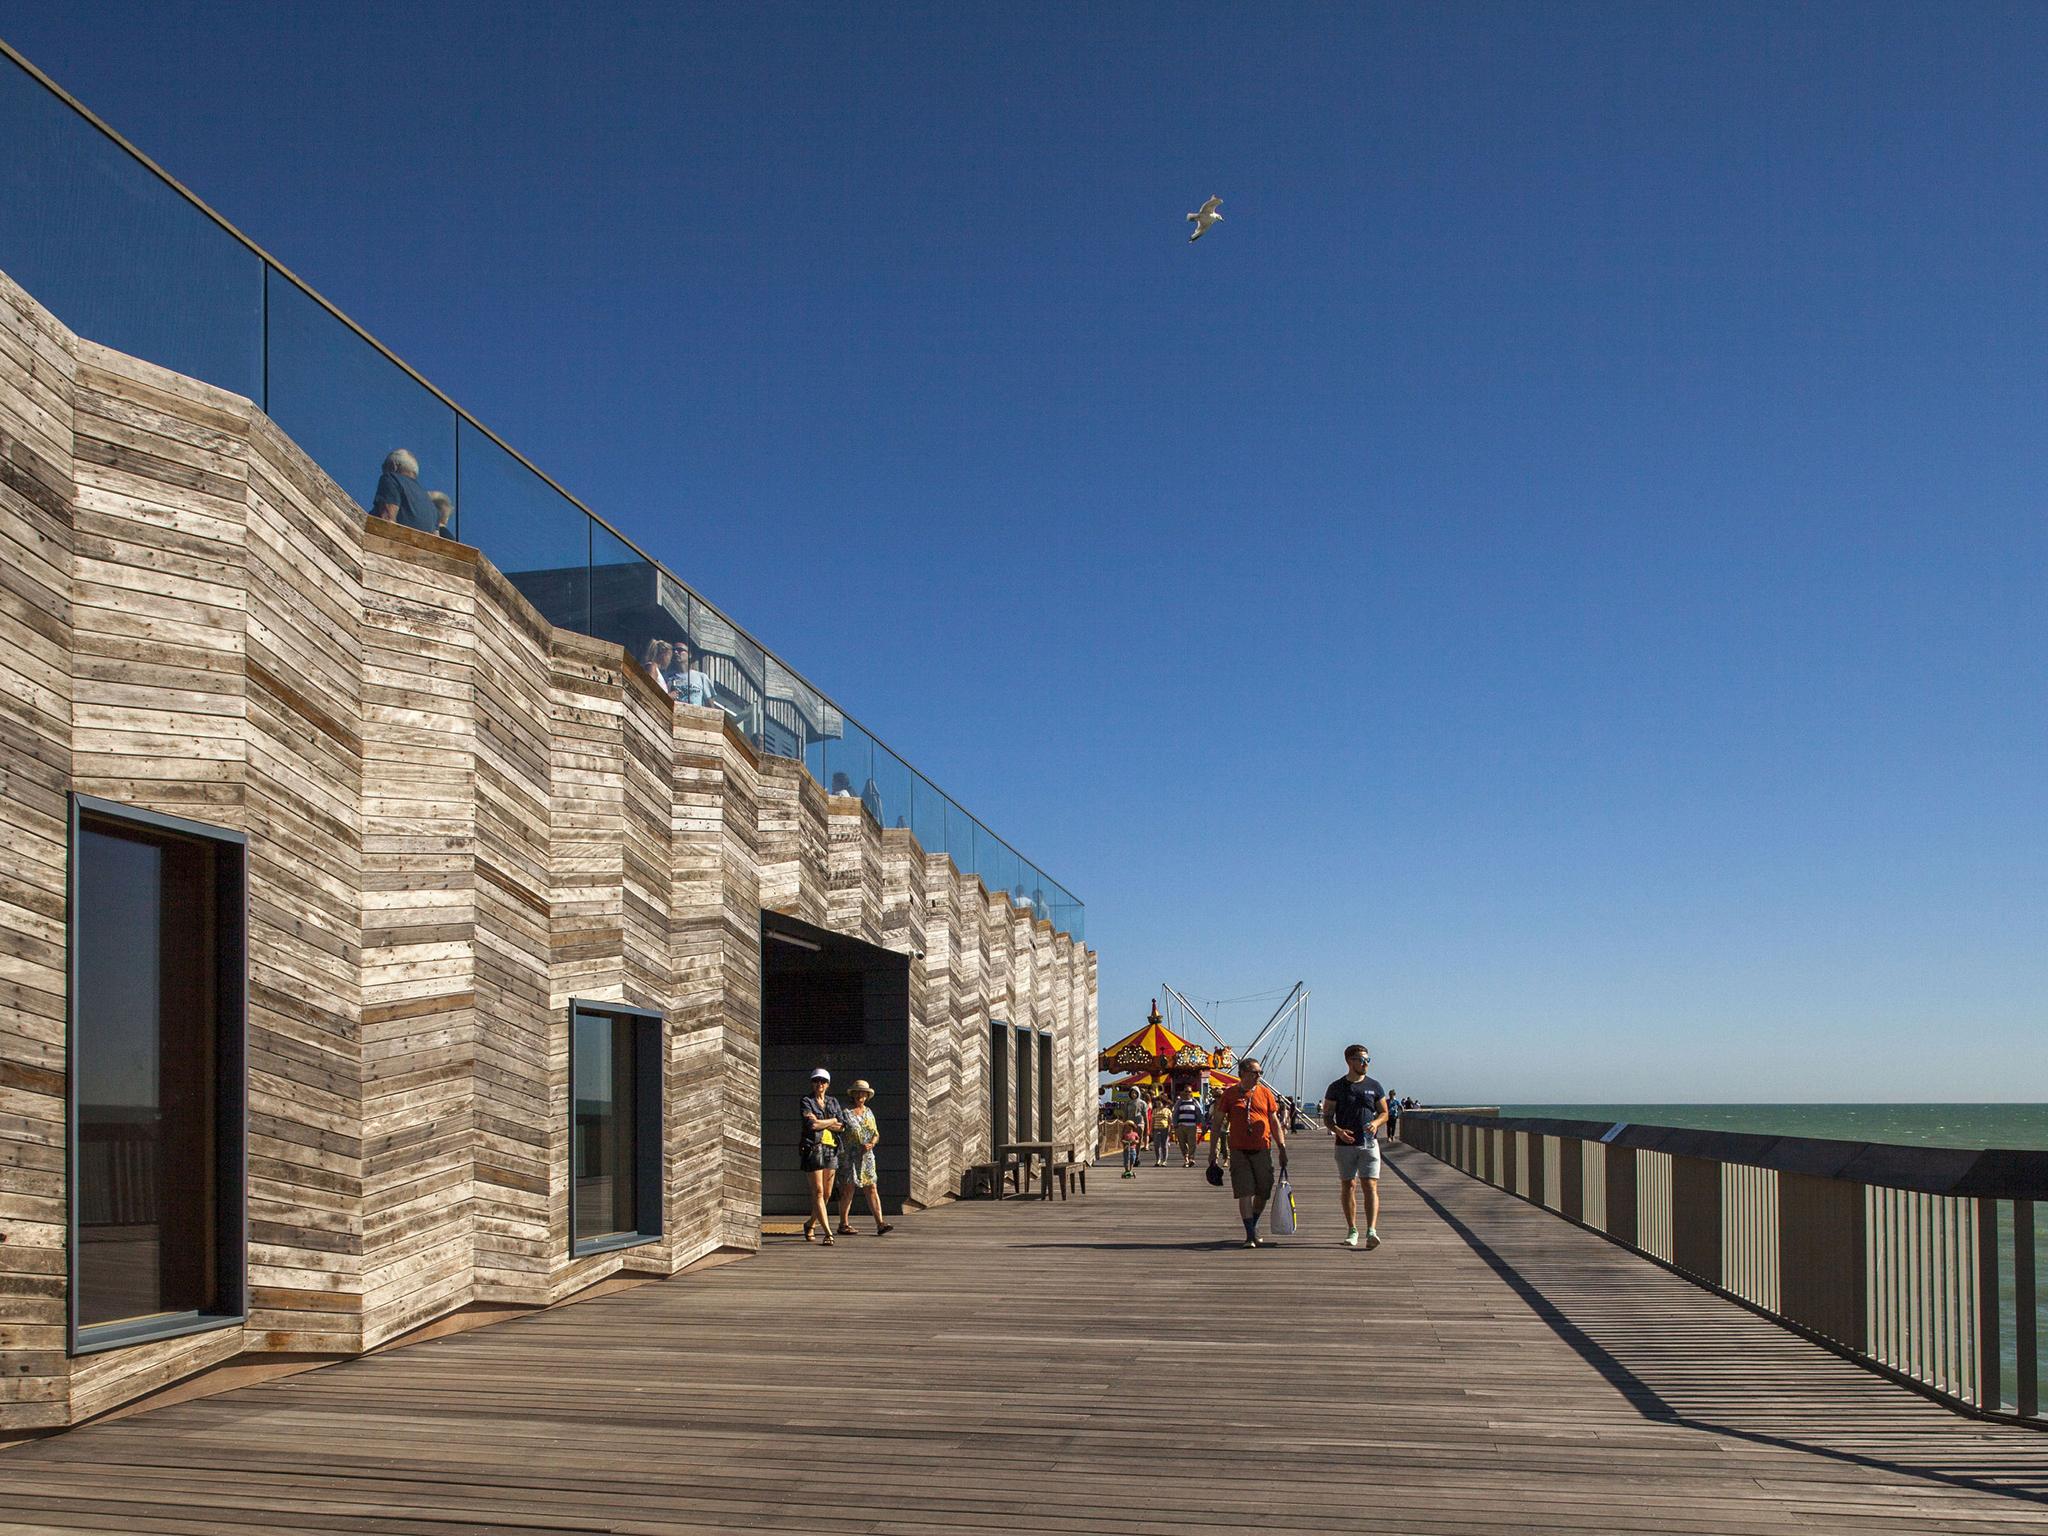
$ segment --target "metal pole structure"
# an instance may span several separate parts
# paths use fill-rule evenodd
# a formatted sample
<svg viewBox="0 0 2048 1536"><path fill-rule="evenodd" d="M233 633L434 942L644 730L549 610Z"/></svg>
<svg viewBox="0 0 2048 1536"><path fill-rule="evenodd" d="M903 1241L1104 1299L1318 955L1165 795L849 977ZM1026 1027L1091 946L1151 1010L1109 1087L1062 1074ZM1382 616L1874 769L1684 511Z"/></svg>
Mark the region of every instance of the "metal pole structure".
<svg viewBox="0 0 2048 1536"><path fill-rule="evenodd" d="M1162 989L1180 1005L1185 1014L1197 1020L1216 1042L1227 1049L1227 1043L1203 1015L1176 989L1169 984L1162 981Z"/></svg>
<svg viewBox="0 0 2048 1536"><path fill-rule="evenodd" d="M1303 1103L1303 1076L1305 1067L1309 1012L1308 1006L1309 994L1305 991L1300 1002L1297 1019L1297 1045L1294 1096L1297 1105Z"/></svg>
<svg viewBox="0 0 2048 1536"><path fill-rule="evenodd" d="M1293 1008L1304 984L1298 981L1283 1000L1280 1006L1244 1050L1238 1054L1241 1062L1245 1057L1255 1055L1259 1046L1268 1038L1282 1018Z"/></svg>

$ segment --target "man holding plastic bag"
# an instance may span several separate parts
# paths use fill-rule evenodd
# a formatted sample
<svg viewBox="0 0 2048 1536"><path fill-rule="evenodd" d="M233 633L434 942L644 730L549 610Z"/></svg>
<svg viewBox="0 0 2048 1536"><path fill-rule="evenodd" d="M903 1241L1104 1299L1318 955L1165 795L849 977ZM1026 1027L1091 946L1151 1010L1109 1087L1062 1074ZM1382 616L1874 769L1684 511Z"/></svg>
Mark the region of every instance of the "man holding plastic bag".
<svg viewBox="0 0 2048 1536"><path fill-rule="evenodd" d="M1210 1166L1215 1169L1224 1137L1228 1137L1230 1183L1245 1227L1245 1248L1262 1247L1257 1230L1258 1220L1275 1193L1276 1152L1279 1172L1284 1176L1287 1158L1284 1119L1278 1097L1261 1082L1262 1066L1256 1058L1247 1058L1238 1065L1242 1081L1218 1094L1212 1116Z"/></svg>

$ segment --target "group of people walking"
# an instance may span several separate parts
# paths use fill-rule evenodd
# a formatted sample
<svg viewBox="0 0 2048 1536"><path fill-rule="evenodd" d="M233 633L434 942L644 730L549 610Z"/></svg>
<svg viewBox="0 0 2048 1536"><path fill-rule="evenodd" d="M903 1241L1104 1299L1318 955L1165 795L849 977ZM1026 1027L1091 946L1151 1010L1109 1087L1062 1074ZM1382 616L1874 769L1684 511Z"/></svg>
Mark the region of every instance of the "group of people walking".
<svg viewBox="0 0 2048 1536"><path fill-rule="evenodd" d="M1140 1098L1132 1100L1133 1119L1125 1124L1124 1170L1127 1175L1134 1175L1139 1166L1141 1150L1149 1136L1155 1167L1165 1166L1171 1153L1177 1150L1187 1168L1195 1167L1195 1156L1207 1114L1191 1088L1183 1087L1173 1100L1162 1094L1150 1101Z"/></svg>
<svg viewBox="0 0 2048 1536"><path fill-rule="evenodd" d="M1287 1169L1287 1124L1291 1117L1276 1094L1262 1082L1262 1066L1255 1057L1240 1062L1241 1082L1220 1092L1215 1101L1209 1177L1212 1183L1222 1184L1221 1164L1227 1160L1231 1193L1236 1197L1248 1249L1267 1245L1258 1233L1258 1223L1273 1199L1277 1177ZM1387 1124L1392 1102L1383 1087L1369 1073L1370 1055L1364 1044L1352 1044L1345 1049L1346 1074L1330 1083L1322 1104L1323 1122L1334 1138L1342 1207L1346 1220L1345 1246L1358 1247L1362 1213L1366 1248L1380 1247L1378 1182L1381 1169L1379 1138Z"/></svg>
<svg viewBox="0 0 2048 1536"><path fill-rule="evenodd" d="M803 1239L833 1245L836 1236L852 1236L856 1231L849 1219L856 1190L862 1192L879 1237L894 1229L882 1213L874 1154L881 1136L871 1104L874 1089L863 1079L850 1084L844 1104L831 1094L831 1072L821 1067L812 1072L809 1091L801 1101L800 1165L809 1184L811 1210L803 1225ZM836 1192L836 1220L830 1207Z"/></svg>
<svg viewBox="0 0 2048 1536"><path fill-rule="evenodd" d="M1145 1133L1149 1127L1155 1166L1165 1165L1171 1147L1177 1147L1186 1167L1192 1168L1204 1125L1209 1126L1209 1180L1220 1187L1227 1178L1244 1226L1246 1248L1266 1246L1257 1230L1288 1164L1287 1136L1310 1125L1292 1099L1283 1100L1263 1082L1263 1065L1254 1057L1239 1063L1240 1081L1218 1093L1206 1112L1189 1088L1183 1088L1173 1102L1136 1100L1123 1136L1125 1177L1135 1177ZM1397 1102L1369 1072L1370 1054L1361 1043L1345 1048L1346 1074L1328 1085L1321 1107L1323 1125L1333 1137L1346 1230L1344 1244L1356 1248L1362 1239L1368 1250L1380 1247L1379 1214L1380 1139L1398 1109Z"/></svg>

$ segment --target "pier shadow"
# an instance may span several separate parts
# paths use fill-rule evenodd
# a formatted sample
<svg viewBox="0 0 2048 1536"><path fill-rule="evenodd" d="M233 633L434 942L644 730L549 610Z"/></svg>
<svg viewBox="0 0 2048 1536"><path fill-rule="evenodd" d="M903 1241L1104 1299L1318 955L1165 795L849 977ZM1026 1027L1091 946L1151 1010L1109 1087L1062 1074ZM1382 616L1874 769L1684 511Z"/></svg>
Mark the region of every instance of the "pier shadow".
<svg viewBox="0 0 2048 1536"><path fill-rule="evenodd" d="M1960 1489L2048 1506L2048 1433L1957 1416L1610 1244L1595 1234L1566 1228L1598 1248L1587 1256L1643 1266L1675 1290L1651 1303L1640 1288L1616 1289L1606 1264L1589 1273L1579 1259L1532 1258L1525 1267L1512 1260L1401 1165L1407 1156L1388 1158L1387 1167L1566 1344L1647 1420ZM1489 1201L1503 1202L1499 1214L1564 1226L1563 1220L1445 1166L1441 1171ZM1760 1351L1752 1328L1768 1329L1782 1347ZM1497 1238L1512 1244L1516 1231Z"/></svg>

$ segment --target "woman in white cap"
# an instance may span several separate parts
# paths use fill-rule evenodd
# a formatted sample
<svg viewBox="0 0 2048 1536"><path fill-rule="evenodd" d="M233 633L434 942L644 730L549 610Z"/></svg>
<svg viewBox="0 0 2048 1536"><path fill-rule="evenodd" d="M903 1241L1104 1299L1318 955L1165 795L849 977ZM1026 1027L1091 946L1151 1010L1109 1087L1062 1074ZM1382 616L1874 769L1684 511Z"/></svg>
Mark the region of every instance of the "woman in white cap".
<svg viewBox="0 0 2048 1536"><path fill-rule="evenodd" d="M820 1067L811 1074L810 1091L801 1101L800 1165L810 1186L811 1212L804 1222L803 1234L806 1241L812 1241L814 1226L825 1245L834 1243L827 1203L838 1162L838 1139L844 1128L841 1105L829 1094L830 1072Z"/></svg>
<svg viewBox="0 0 2048 1536"><path fill-rule="evenodd" d="M855 1232L848 1219L855 1188L862 1190L875 1221L877 1236L890 1232L893 1226L884 1219L879 1196L874 1150L880 1139L875 1115L869 1105L874 1090L866 1080L856 1080L848 1091L851 1107L840 1112L845 1131L843 1154L839 1170L837 1233L852 1236Z"/></svg>

